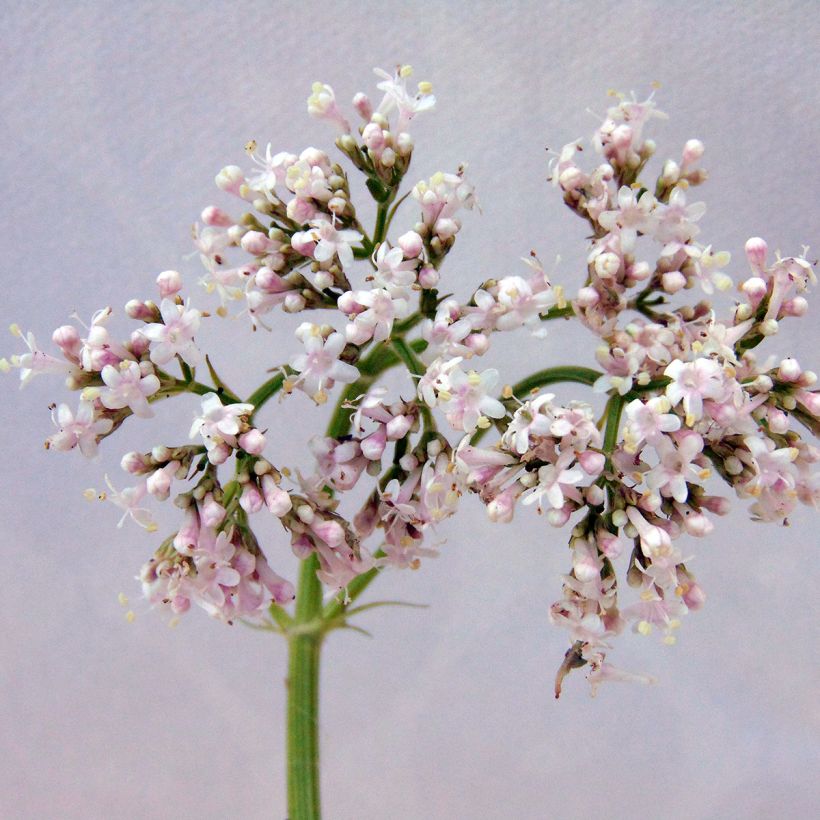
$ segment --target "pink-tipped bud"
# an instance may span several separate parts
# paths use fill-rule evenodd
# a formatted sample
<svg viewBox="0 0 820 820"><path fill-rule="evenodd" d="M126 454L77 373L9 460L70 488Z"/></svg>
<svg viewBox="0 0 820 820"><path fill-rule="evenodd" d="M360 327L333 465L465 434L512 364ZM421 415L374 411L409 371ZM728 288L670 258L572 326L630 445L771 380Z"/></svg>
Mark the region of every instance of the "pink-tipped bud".
<svg viewBox="0 0 820 820"><path fill-rule="evenodd" d="M751 237L745 244L745 252L750 265L754 270L762 270L765 266L768 247L766 241L759 237Z"/></svg>
<svg viewBox="0 0 820 820"><path fill-rule="evenodd" d="M704 153L704 145L699 139L690 139L685 144L683 151L683 161L684 165L688 165L693 164L701 159Z"/></svg>
<svg viewBox="0 0 820 820"><path fill-rule="evenodd" d="M672 294L676 293L685 287L686 283L686 277L679 271L672 271L663 274L661 278L662 286L665 292Z"/></svg>
<svg viewBox="0 0 820 820"><path fill-rule="evenodd" d="M331 547L338 548L345 544L345 533L343 528L340 523L334 520L315 519L311 525L311 529L315 534L319 538Z"/></svg>
<svg viewBox="0 0 820 820"><path fill-rule="evenodd" d="M148 478L146 482L146 487L148 492L159 500L165 500L169 496L172 478L179 466L179 462L173 461L164 467L154 471Z"/></svg>
<svg viewBox="0 0 820 820"><path fill-rule="evenodd" d="M220 525L225 518L226 514L225 508L214 499L212 494L207 494L204 499L204 503L200 507L200 513L203 523L210 528L214 528Z"/></svg>
<svg viewBox="0 0 820 820"><path fill-rule="evenodd" d="M663 184L668 186L672 185L678 181L680 177L680 167L676 162L670 159L665 162L662 171L660 179Z"/></svg>
<svg viewBox="0 0 820 820"><path fill-rule="evenodd" d="M521 490L514 485L499 494L491 501L487 504L487 513L490 520L497 523L508 523L512 521L515 507L515 502Z"/></svg>
<svg viewBox="0 0 820 820"><path fill-rule="evenodd" d="M257 428L252 429L240 435L238 440L240 446L244 451L253 455L260 455L263 451L266 443L264 435Z"/></svg>
<svg viewBox="0 0 820 820"><path fill-rule="evenodd" d="M689 610L695 611L702 608L706 600L706 596L701 586L696 582L693 581L687 585L686 590L682 596L683 601Z"/></svg>
<svg viewBox="0 0 820 820"><path fill-rule="evenodd" d="M418 257L423 248L423 241L420 235L414 231L409 231L398 238L398 244L402 251L405 258L410 259Z"/></svg>
<svg viewBox="0 0 820 820"><path fill-rule="evenodd" d="M261 482L264 499L267 506L271 513L276 516L281 518L292 509L292 502L288 493L276 484L273 478L269 473L262 477Z"/></svg>
<svg viewBox="0 0 820 820"><path fill-rule="evenodd" d="M330 288L335 282L333 275L326 271L320 271L315 274L314 283L315 287L319 290L324 290Z"/></svg>
<svg viewBox="0 0 820 820"><path fill-rule="evenodd" d="M234 224L234 220L223 210L215 206L207 206L201 213L201 219L205 225L215 227L228 227Z"/></svg>
<svg viewBox="0 0 820 820"><path fill-rule="evenodd" d="M623 543L618 536L606 530L598 530L596 533L596 540L598 547L604 555L613 560L617 559L620 555L623 549Z"/></svg>
<svg viewBox="0 0 820 820"><path fill-rule="evenodd" d="M387 433L384 425L379 425L376 431L366 438L361 443L361 451L363 456L369 460L376 461L381 458L386 446L387 438Z"/></svg>
<svg viewBox="0 0 820 820"><path fill-rule="evenodd" d="M283 305L283 310L288 313L294 313L302 311L306 307L306 302L303 296L298 293L289 293L285 298Z"/></svg>
<svg viewBox="0 0 820 820"><path fill-rule="evenodd" d="M614 278L618 273L621 267L621 260L616 254L609 252L604 252L595 257L594 264L594 269L597 275L602 278L609 279Z"/></svg>
<svg viewBox="0 0 820 820"><path fill-rule="evenodd" d="M490 340L487 335L480 333L472 333L464 341L465 346L467 347L477 355L481 356L485 354L489 348L490 344Z"/></svg>
<svg viewBox="0 0 820 820"><path fill-rule="evenodd" d="M359 92L353 98L352 103L358 114L364 121L369 122L373 112L371 101L366 94Z"/></svg>
<svg viewBox="0 0 820 820"><path fill-rule="evenodd" d="M630 267L628 273L631 278L636 281L644 281L649 278L653 271L651 267L647 262L642 261L636 263Z"/></svg>
<svg viewBox="0 0 820 820"><path fill-rule="evenodd" d="M145 460L144 455L136 451L132 451L125 454L122 458L120 464L123 470L133 475L139 475L145 472L153 466Z"/></svg>
<svg viewBox="0 0 820 820"><path fill-rule="evenodd" d="M583 470L590 476L598 476L603 471L605 464L605 457L603 454L589 450L586 450L578 455L578 461Z"/></svg>
<svg viewBox="0 0 820 820"><path fill-rule="evenodd" d="M386 426L387 438L391 441L396 441L405 437L412 427L413 421L413 417L409 415L398 415L389 421Z"/></svg>
<svg viewBox="0 0 820 820"><path fill-rule="evenodd" d="M182 289L182 279L181 274L177 271L171 270L167 270L162 272L158 275L156 280L161 298L169 298L174 296Z"/></svg>
<svg viewBox="0 0 820 820"><path fill-rule="evenodd" d="M150 345L150 340L144 335L138 331L133 331L130 336L128 347L133 354L137 359L141 358L148 350Z"/></svg>
<svg viewBox="0 0 820 820"><path fill-rule="evenodd" d="M798 362L795 358L790 357L782 360L778 369L778 377L781 381L790 382L797 382L800 378L803 372Z"/></svg>
<svg viewBox="0 0 820 820"><path fill-rule="evenodd" d="M455 219L447 218L441 218L436 221L433 229L436 235L440 238L444 240L450 239L456 235L459 229L458 223Z"/></svg>
<svg viewBox="0 0 820 820"><path fill-rule="evenodd" d="M813 416L820 416L820 392L814 392L807 390L800 390L795 395L795 397L799 403L805 407Z"/></svg>
<svg viewBox="0 0 820 820"><path fill-rule="evenodd" d="M183 523L173 540L174 549L182 555L191 555L198 542L200 531L200 522L195 508L192 506L186 510Z"/></svg>
<svg viewBox="0 0 820 820"><path fill-rule="evenodd" d="M157 312L145 303L139 300L134 299L128 301L125 306L125 312L130 318L141 321L151 322L155 320Z"/></svg>
<svg viewBox="0 0 820 820"><path fill-rule="evenodd" d="M378 124L371 122L363 129L362 138L366 147L375 154L379 155L385 146L385 139L383 130Z"/></svg>
<svg viewBox="0 0 820 820"><path fill-rule="evenodd" d="M576 300L579 307L584 308L589 308L595 306L600 300L600 295L596 289L592 287L582 287L578 292Z"/></svg>
<svg viewBox="0 0 820 820"><path fill-rule="evenodd" d="M296 252L306 257L312 257L315 249L316 244L312 231L296 232L291 239L291 246Z"/></svg>
<svg viewBox="0 0 820 820"><path fill-rule="evenodd" d="M244 487L240 499L240 506L249 514L257 513L264 505L264 500L261 494L255 485L251 483L247 483Z"/></svg>
<svg viewBox="0 0 820 820"><path fill-rule="evenodd" d="M548 524L556 528L559 528L565 525L571 516L572 510L569 506L559 509L552 509L547 512L545 516Z"/></svg>
<svg viewBox="0 0 820 820"><path fill-rule="evenodd" d="M226 192L237 196L241 196L240 191L241 186L245 184L245 176L240 167L233 165L224 167L216 176L215 181L217 187Z"/></svg>
<svg viewBox="0 0 820 820"><path fill-rule="evenodd" d="M716 515L723 516L727 515L730 511L731 507L731 502L727 498L720 496L702 496L699 501L701 507Z"/></svg>
<svg viewBox="0 0 820 820"><path fill-rule="evenodd" d="M740 284L740 289L745 295L753 306L757 306L767 293L767 284L761 277L750 277Z"/></svg>
<svg viewBox="0 0 820 820"><path fill-rule="evenodd" d="M262 255L275 249L275 245L268 237L265 233L258 231L248 231L243 236L240 242L242 249L253 255Z"/></svg>
<svg viewBox="0 0 820 820"><path fill-rule="evenodd" d="M82 345L78 330L73 325L63 325L55 330L52 336L52 340L61 350L66 357L72 359L76 359L79 355Z"/></svg>
<svg viewBox="0 0 820 820"><path fill-rule="evenodd" d="M789 418L786 413L779 409L774 407L767 408L767 419L769 430L773 433L783 435L789 430Z"/></svg>
<svg viewBox="0 0 820 820"><path fill-rule="evenodd" d="M796 296L795 297L786 301L782 304L780 312L783 316L800 317L804 316L808 309L808 302L803 296Z"/></svg>
<svg viewBox="0 0 820 820"><path fill-rule="evenodd" d="M439 273L433 267L423 267L420 271L418 277L418 281L421 287L425 289L431 289L436 287L439 281Z"/></svg>
<svg viewBox="0 0 820 820"><path fill-rule="evenodd" d="M408 132L402 132L395 138L396 148L399 155L405 157L412 153L414 146L414 139Z"/></svg>

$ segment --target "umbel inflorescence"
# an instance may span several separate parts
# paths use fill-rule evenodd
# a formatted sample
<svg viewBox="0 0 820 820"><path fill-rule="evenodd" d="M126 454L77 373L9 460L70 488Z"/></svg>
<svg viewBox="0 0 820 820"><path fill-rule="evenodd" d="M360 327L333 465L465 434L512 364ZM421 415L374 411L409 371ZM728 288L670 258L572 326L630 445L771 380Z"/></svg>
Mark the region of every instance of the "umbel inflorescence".
<svg viewBox="0 0 820 820"><path fill-rule="evenodd" d="M556 695L571 668L586 666L593 691L604 679L650 679L618 671L605 660L613 639L627 627L673 644L681 616L703 604L705 595L688 566L686 536L706 537L729 502L704 487L717 474L763 521L784 523L799 502L818 507L818 480L809 472L819 453L797 430L817 432L820 404L815 375L789 356L778 360L761 351L783 322L806 314L805 290L816 278L805 256L772 257L763 238L750 238L745 249L750 272L739 282L733 307L720 319L707 297L733 287L729 254L700 241L698 223L706 206L691 200L693 187L706 180L699 140L687 141L679 160L666 159L655 182L644 175L656 146L643 132L663 115L652 102L619 97L591 138L598 164L586 170L579 161L580 142L567 145L550 162L549 177L567 206L590 226L587 269L562 287L552 283L534 254L517 273L486 279L464 298L439 295L440 276L475 197L463 167L401 189L413 155L412 119L435 105L429 82L410 87L411 68L402 65L391 75L378 70L379 105L360 92L352 102L361 125L351 128L328 85L314 84L308 111L335 127L344 166L316 147L294 154L248 144L251 170L229 165L215 177L227 205L206 207L193 233L214 315L244 317L255 327L275 321L275 311L303 315L290 361L260 362L260 370L275 373L245 400L233 394L195 342L198 328L212 314L193 307L177 271L165 271L156 278L160 299L128 301L124 314L137 325L123 342L111 331L113 310L103 307L87 325L64 325L51 336L62 356L51 356L13 325L29 351L1 363L19 369L23 385L40 373L60 374L79 402L55 406L49 448L95 456L98 444L133 416L152 417L155 402L190 391L202 398L188 441L125 454L121 462L134 484L106 495L149 533L157 530L147 502L174 499L182 518L140 572L149 602L181 615L194 603L225 622L242 619L284 624L295 587L273 570L284 544L259 544L253 528L258 516L278 518L298 558L315 557L337 624L351 602L384 566L414 567L434 552L428 537L468 491L478 494L493 522L510 522L518 505L543 514L535 526L569 527L570 565L550 618L568 632L569 647L556 678ZM497 332L529 333L534 357L546 348L544 322L577 319L590 331L596 368L568 366L542 369L515 385L479 363ZM277 392L285 415L303 401L337 405L326 434L309 439L312 467L305 475L277 465L254 415ZM582 399L562 406L545 388L565 380L607 396L601 417ZM378 213L371 233L361 224L348 182L349 167L363 176ZM417 389L391 394L379 381L396 365L409 370ZM368 500L347 518L342 513L346 491L365 483ZM394 237L393 221L401 206L412 227ZM465 291L458 278L445 278L447 291Z"/></svg>

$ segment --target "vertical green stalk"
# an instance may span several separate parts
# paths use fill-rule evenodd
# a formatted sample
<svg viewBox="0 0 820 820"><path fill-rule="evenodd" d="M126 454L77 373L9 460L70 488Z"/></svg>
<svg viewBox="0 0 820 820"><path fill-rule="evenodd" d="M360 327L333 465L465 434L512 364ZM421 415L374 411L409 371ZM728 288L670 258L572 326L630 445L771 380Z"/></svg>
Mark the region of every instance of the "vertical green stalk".
<svg viewBox="0 0 820 820"><path fill-rule="evenodd" d="M322 609L322 587L316 575L318 560L314 554L302 562L299 576L295 616L289 636L289 669L287 685L287 781L289 820L319 820L321 816L320 801L319 740L319 666L322 637L319 621Z"/></svg>

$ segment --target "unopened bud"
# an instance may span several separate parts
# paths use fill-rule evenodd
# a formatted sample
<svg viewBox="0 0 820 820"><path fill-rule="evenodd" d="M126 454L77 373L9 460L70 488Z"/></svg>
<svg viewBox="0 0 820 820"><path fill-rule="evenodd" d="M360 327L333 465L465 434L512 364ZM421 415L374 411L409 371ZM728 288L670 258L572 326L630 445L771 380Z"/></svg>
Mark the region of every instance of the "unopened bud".
<svg viewBox="0 0 820 820"><path fill-rule="evenodd" d="M158 276L156 281L159 289L161 298L168 298L177 294L182 289L182 278L179 272L172 270L162 271Z"/></svg>

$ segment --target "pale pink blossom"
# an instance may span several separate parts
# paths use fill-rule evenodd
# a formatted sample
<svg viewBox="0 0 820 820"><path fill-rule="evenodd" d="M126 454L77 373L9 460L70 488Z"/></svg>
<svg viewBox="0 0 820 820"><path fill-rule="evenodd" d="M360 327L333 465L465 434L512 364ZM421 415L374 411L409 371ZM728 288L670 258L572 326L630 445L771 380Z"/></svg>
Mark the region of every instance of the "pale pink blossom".
<svg viewBox="0 0 820 820"><path fill-rule="evenodd" d="M132 361L122 361L119 366L107 365L102 370L101 377L107 388L100 393L100 401L106 408L114 410L127 407L137 416L145 418L154 416L147 399L160 389L160 382L150 365L146 363L142 365Z"/></svg>

